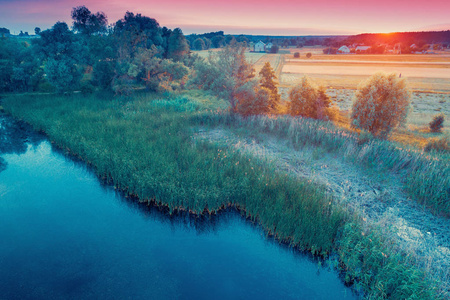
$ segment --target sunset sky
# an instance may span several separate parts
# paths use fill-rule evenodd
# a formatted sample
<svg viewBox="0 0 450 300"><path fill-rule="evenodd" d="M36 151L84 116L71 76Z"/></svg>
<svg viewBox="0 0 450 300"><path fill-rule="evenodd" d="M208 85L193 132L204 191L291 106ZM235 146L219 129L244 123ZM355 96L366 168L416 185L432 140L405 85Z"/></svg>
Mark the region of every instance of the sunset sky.
<svg viewBox="0 0 450 300"><path fill-rule="evenodd" d="M307 0L230 0L224 1L202 0L125 0L83 0L0 0L0 27L6 27L16 34L22 30L33 34L35 26L45 30L50 27L57 21L64 21L71 25L70 14L72 7L85 5L93 12L102 11L107 14L109 23L113 23L122 17L127 10L154 18L163 26L171 28L180 27L185 34L223 30L227 34L233 34L306 35L346 34L426 30L450 30L450 0Z"/></svg>

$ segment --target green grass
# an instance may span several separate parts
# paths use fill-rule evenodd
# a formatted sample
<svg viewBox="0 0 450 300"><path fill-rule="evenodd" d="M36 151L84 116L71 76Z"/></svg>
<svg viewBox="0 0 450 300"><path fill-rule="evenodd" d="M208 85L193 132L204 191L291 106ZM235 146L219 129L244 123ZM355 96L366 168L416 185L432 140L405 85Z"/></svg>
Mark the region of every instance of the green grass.
<svg viewBox="0 0 450 300"><path fill-rule="evenodd" d="M231 148L217 146L194 139L191 127L220 124L238 127L253 126L253 130L267 131L291 138L294 144L310 143L335 152L348 147L345 139L356 139L343 132L330 133L313 123L298 124L298 120L283 118L277 120L269 118L244 119L216 111L225 104L216 99L213 104L205 99L210 96L192 91L178 96L151 94L136 95L132 98L116 98L95 95L41 96L10 96L3 100L4 109L15 117L31 124L35 129L46 132L52 142L62 149L88 163L99 177L143 201L153 201L167 207L169 211L188 210L197 213L215 212L229 206L234 206L247 216L260 223L268 231L281 240L299 248L319 255L340 254L340 261L349 281L356 280L368 297L376 298L439 298L433 285L424 278L424 273L400 255L395 247L385 247L389 243L373 229L373 235L362 235L358 218L351 215L331 201L331 197L325 193L325 187L311 184L305 180L294 179L264 163L249 156L242 155ZM404 161L395 159L386 160L386 166L392 169ZM359 152L361 163L370 164L370 159ZM380 250L387 256L379 259Z"/></svg>

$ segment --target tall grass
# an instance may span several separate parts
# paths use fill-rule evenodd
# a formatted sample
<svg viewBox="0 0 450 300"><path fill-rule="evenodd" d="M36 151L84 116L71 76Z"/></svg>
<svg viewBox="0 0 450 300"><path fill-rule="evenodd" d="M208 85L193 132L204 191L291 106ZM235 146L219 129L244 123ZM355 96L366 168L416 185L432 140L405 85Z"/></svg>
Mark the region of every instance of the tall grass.
<svg viewBox="0 0 450 300"><path fill-rule="evenodd" d="M206 209L211 212L231 205L239 208L258 221L281 239L317 254L328 254L332 249L337 232L345 216L342 210L332 205L322 186L312 186L306 182L296 181L276 172L269 167L231 150L213 146L205 142L192 143L191 116L199 107L183 98L176 98L166 102L156 98L139 97L133 100L116 100L112 102L94 97L84 98L77 96L61 96L57 97L21 97L5 99L4 106L12 115L33 125L35 129L45 131L55 144L90 164L98 176L144 201L155 201L168 206L171 211L179 209L201 213Z"/></svg>
<svg viewBox="0 0 450 300"><path fill-rule="evenodd" d="M262 130L290 137L295 145L311 143L323 146L332 151L342 151L350 147L346 139L353 139L356 146L357 138L343 131L333 135L326 130L335 130L322 124L288 118L275 119L265 118L242 119L226 114L203 110L200 102L181 97L161 99L160 95L137 96L132 99L117 99L113 101L95 96L83 97L73 96L10 97L4 100L4 108L17 119L21 119L33 125L35 129L46 132L51 141L66 151L90 164L98 176L128 193L139 197L140 201L154 201L167 207L169 211L188 210L197 213L213 212L229 206L237 207L244 214L259 222L281 240L316 254L324 255L337 250L349 281L356 279L369 297L390 298L438 298L432 284L423 278L423 271L409 264L391 248L386 249L381 264L378 258L379 250L386 242L382 236L377 239L359 234L361 230L357 219L332 202L323 186L292 178L251 157L240 154L229 148L215 146L192 138L190 127L207 124L227 124L231 126L254 126L254 130ZM391 162L391 169L396 165Z"/></svg>
<svg viewBox="0 0 450 300"><path fill-rule="evenodd" d="M411 198L431 209L432 212L450 217L450 155L445 153L430 153L401 146L389 141L362 137L357 133L336 127L332 124L305 118L294 118L285 116L279 117L258 116L245 119L241 117L224 112L217 112L205 114L198 113L196 121L204 124L213 126L220 125L233 126L237 128L244 128L251 132L265 132L289 139L295 147L301 147L305 145L311 145L323 148L327 151L341 154L345 158L366 168L379 172L390 171L400 174L404 179L404 188L410 194Z"/></svg>

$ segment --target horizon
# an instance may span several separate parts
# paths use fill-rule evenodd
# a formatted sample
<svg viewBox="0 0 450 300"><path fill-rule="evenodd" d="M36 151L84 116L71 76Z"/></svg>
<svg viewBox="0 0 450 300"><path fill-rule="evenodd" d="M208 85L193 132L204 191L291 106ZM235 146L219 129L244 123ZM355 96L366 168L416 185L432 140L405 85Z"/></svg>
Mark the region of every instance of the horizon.
<svg viewBox="0 0 450 300"><path fill-rule="evenodd" d="M83 2L72 0L0 0L0 27L8 28L12 34L18 34L22 31L33 35L35 26L45 30L51 28L58 20L72 26L72 20L70 14L73 7L84 5L93 13L101 11L107 15L109 25L124 17L126 11L137 13L156 19L160 25L173 29L179 27L185 35L221 31L226 34L239 35L237 34L275 36L307 36L352 35L366 33L382 33L450 30L447 13L450 8L450 4L443 0L431 0L424 4L418 1L408 2L402 0L391 3L387 1L371 1L362 4L354 0L338 0L340 1L323 0L313 3L300 3L290 0L281 0L275 3L265 0L256 1L252 0L243 1L233 0L226 2L209 2L205 0L198 0L188 3L178 0L172 0L162 3L154 1L133 0L123 1L117 0L111 1L107 4L101 0L87 0ZM177 6L177 10L173 10L172 6ZM421 14L426 11L426 17Z"/></svg>

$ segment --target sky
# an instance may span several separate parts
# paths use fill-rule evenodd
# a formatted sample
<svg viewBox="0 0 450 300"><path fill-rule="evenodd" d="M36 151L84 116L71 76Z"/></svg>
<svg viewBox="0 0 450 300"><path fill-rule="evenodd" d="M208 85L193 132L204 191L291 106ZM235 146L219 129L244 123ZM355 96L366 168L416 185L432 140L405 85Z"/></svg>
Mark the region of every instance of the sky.
<svg viewBox="0 0 450 300"><path fill-rule="evenodd" d="M70 13L73 7L84 5L92 12L103 11L108 17L109 23L113 23L122 18L126 11L137 13L156 19L161 25L172 29L178 27L182 29L185 34L200 33L223 30L227 34L295 35L327 35L369 33L382 33L406 31L439 30L450 30L450 0L303 0L225 0L221 1L207 0L107 0L0 0L0 27L5 27L17 34L21 30L33 33L36 26L43 30L49 28L58 21L64 21L71 25Z"/></svg>

